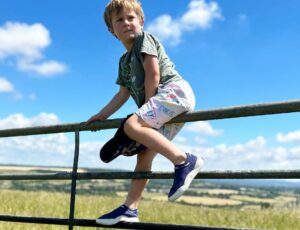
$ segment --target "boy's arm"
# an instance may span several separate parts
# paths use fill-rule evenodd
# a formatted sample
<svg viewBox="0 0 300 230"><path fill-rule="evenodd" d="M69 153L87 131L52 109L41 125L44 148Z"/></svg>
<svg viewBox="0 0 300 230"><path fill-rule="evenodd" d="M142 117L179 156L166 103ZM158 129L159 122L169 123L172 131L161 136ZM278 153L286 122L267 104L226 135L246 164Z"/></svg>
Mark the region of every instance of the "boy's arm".
<svg viewBox="0 0 300 230"><path fill-rule="evenodd" d="M119 109L128 99L130 95L128 90L126 87L120 86L119 90L114 96L108 104L99 112L93 116L87 121L87 125L95 121L101 120L105 120L106 119Z"/></svg>
<svg viewBox="0 0 300 230"><path fill-rule="evenodd" d="M145 103L153 96L156 94L158 86L159 86L160 78L160 70L158 61L157 57L152 55L144 54L143 59L143 65L145 73Z"/></svg>

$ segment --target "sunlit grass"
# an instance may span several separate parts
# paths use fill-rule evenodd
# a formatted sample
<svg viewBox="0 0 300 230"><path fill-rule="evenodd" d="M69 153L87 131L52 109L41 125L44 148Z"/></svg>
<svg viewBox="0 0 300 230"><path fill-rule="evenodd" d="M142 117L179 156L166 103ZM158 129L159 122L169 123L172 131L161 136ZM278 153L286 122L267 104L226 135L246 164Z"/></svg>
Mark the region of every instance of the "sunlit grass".
<svg viewBox="0 0 300 230"><path fill-rule="evenodd" d="M206 208L175 203L168 202L143 200L139 208L140 218L141 222L154 222L176 224L187 224L203 226L211 226L234 227L263 229L294 230L299 228L300 224L300 210L286 209L241 210L236 209L216 208ZM31 192L0 190L0 214L5 215L37 216L50 217L67 218L69 214L69 195L64 193ZM120 205L125 198L120 197L98 196L78 195L76 198L76 209L75 218L94 219L100 215L110 211ZM11 230L46 230L53 229L58 230L67 228L66 226L46 225L22 224L0 222L0 229ZM94 228L76 227L73 229L96 229Z"/></svg>

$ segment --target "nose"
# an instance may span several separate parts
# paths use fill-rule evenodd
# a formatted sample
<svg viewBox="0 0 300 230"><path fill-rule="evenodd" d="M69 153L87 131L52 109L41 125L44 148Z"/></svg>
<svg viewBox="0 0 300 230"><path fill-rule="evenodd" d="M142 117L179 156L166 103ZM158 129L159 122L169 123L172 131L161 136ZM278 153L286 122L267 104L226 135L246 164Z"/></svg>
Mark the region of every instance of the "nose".
<svg viewBox="0 0 300 230"><path fill-rule="evenodd" d="M128 19L124 19L124 25L128 25L129 24L129 20Z"/></svg>

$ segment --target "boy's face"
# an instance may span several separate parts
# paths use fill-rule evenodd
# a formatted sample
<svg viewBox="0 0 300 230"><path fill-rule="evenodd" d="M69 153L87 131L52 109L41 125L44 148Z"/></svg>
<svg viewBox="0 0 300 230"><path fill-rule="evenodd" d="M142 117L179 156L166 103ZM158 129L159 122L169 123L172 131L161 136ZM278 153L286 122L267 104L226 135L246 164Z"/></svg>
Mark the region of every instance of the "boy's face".
<svg viewBox="0 0 300 230"><path fill-rule="evenodd" d="M127 50L131 49L133 43L135 38L136 34L142 32L144 22L140 20L136 13L132 10L130 10L122 9L119 13L115 12L112 13L112 31L117 37L125 46Z"/></svg>

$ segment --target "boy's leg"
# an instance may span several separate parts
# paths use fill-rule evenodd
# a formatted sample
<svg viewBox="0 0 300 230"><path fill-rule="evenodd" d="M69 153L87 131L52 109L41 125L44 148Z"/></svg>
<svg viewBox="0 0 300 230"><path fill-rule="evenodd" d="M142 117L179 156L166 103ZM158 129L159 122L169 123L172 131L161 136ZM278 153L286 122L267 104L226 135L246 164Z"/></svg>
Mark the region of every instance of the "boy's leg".
<svg viewBox="0 0 300 230"><path fill-rule="evenodd" d="M157 131L147 125L147 123L145 122L135 114L129 118L125 124L124 129L128 136L133 139L151 149L162 154L171 161L172 161L175 166L175 175L172 187L168 195L169 200L173 201L179 198L188 188L190 184L202 167L203 163L203 160L191 154L187 154L178 148L169 140L163 135Z"/></svg>
<svg viewBox="0 0 300 230"><path fill-rule="evenodd" d="M175 175L172 187L168 195L169 200L173 201L180 197L188 188L190 184L200 170L203 164L203 160L191 154L187 154L178 148L169 140L166 137L156 130L152 128L145 122L135 114L129 118L125 124L124 129L128 136L133 139L151 149L162 154L171 161L172 161L175 166Z"/></svg>
<svg viewBox="0 0 300 230"><path fill-rule="evenodd" d="M132 179L131 184L126 200L124 204L128 207L132 209L137 209L140 200L145 187L147 185L148 181L147 179ZM135 172L142 171L151 171L152 164L153 160L157 153L149 149L147 149L141 153L137 155L137 162L135 170Z"/></svg>
<svg viewBox="0 0 300 230"><path fill-rule="evenodd" d="M192 90L189 84L184 80L179 80L179 81L167 83L166 85L160 85L157 90L157 93L138 109L138 111L127 120L124 125L124 131L130 138L163 155L175 165L182 163L188 158L185 153L177 147L163 135L157 131L169 121L173 118L183 113L194 110L195 104L195 98Z"/></svg>
<svg viewBox="0 0 300 230"><path fill-rule="evenodd" d="M111 212L101 216L96 220L96 223L104 225L113 225L118 223L122 221L127 222L139 222L137 208L143 192L146 185L148 181L147 179L133 179L126 199L124 204L119 207ZM147 149L137 155L137 162L136 166L135 171L151 171L152 162L157 153Z"/></svg>
<svg viewBox="0 0 300 230"><path fill-rule="evenodd" d="M163 155L168 159L175 165L182 163L186 160L187 157L186 154L163 135L156 130L151 127L143 120L134 113L126 122L124 126L124 130L127 135L132 139L159 153Z"/></svg>

